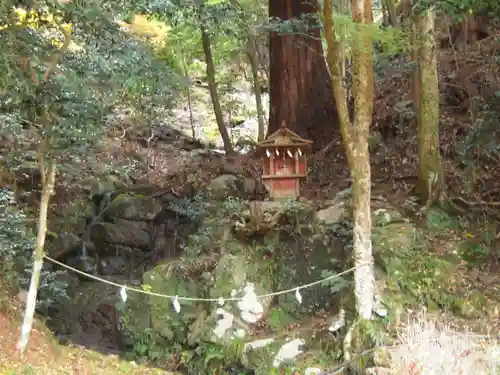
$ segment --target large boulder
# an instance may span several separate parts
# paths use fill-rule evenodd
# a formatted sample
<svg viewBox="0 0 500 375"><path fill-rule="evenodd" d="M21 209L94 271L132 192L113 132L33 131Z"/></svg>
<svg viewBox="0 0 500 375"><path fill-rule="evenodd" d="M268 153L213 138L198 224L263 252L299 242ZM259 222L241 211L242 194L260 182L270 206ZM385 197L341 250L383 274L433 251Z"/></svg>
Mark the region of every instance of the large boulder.
<svg viewBox="0 0 500 375"><path fill-rule="evenodd" d="M55 259L60 259L76 251L80 251L82 246L82 240L76 234L65 232L61 232L63 233L59 233L55 239L47 242L47 251L49 256Z"/></svg>
<svg viewBox="0 0 500 375"><path fill-rule="evenodd" d="M243 296L244 288L249 280L253 281L254 289L257 294L270 293L269 275L259 274L253 264L246 259L244 255L227 255L223 256L215 263L213 258L201 258L196 261L172 261L155 267L143 275L143 286L149 290L162 295L185 297L198 297L201 301L188 301L180 300L181 311L177 313L173 308L171 299L137 294L131 295L127 304L127 323L126 328L129 335L134 336L139 334L147 328L152 328L159 336L158 340L188 344L191 345L202 340L219 342L229 340L238 329L248 329L248 322L242 319L238 304L230 302L222 304L213 303L208 306L201 299L208 298L214 299ZM217 329L219 317L225 313L233 315L232 324L224 330ZM262 301L263 308L262 315L268 307L270 299Z"/></svg>
<svg viewBox="0 0 500 375"><path fill-rule="evenodd" d="M253 179L245 177L241 177L231 174L226 174L217 177L210 182L207 189L213 199L222 200L231 197L247 198L252 196L256 193L257 187L257 182Z"/></svg>
<svg viewBox="0 0 500 375"><path fill-rule="evenodd" d="M106 209L105 216L108 220L118 219L123 219L137 221L149 221L154 220L157 215L161 212L163 208L161 202L155 198L150 196L130 196L126 194L121 194L114 199Z"/></svg>
<svg viewBox="0 0 500 375"><path fill-rule="evenodd" d="M103 248L108 244L115 244L137 248L145 249L146 250L150 248L152 244L152 240L150 234L146 231L140 228L136 222L121 221L120 224L116 224L105 222L100 222L93 225L91 229L91 239L96 245L97 249L101 254L105 252Z"/></svg>

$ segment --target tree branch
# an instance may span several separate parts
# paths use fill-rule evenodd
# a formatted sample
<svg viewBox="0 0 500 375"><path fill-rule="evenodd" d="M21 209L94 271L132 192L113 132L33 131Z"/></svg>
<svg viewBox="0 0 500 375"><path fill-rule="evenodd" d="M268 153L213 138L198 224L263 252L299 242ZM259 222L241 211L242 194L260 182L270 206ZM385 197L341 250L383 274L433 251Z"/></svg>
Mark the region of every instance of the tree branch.
<svg viewBox="0 0 500 375"><path fill-rule="evenodd" d="M68 49L72 39L71 35L68 31L64 29L61 24L57 24L58 28L64 36L64 42L62 47L53 55L51 60L46 71L45 72L43 77L42 82L47 82L48 80L55 70L64 52Z"/></svg>

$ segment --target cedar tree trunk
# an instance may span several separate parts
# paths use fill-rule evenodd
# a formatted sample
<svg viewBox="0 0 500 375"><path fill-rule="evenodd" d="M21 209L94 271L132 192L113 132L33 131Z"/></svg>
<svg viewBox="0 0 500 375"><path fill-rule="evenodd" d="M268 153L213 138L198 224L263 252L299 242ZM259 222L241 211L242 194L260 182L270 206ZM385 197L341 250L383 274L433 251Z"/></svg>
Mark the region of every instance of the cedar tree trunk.
<svg viewBox="0 0 500 375"><path fill-rule="evenodd" d="M313 140L313 150L320 149L327 145L337 133L338 125L338 117L332 94L332 85L324 59L319 22L314 19L318 10L317 2L309 0L269 0L269 17L283 20L298 19L302 16L310 16L309 29L287 34L280 34L275 31L271 31L270 42L270 109L268 133L276 131L284 121L289 129L295 131L301 136Z"/></svg>

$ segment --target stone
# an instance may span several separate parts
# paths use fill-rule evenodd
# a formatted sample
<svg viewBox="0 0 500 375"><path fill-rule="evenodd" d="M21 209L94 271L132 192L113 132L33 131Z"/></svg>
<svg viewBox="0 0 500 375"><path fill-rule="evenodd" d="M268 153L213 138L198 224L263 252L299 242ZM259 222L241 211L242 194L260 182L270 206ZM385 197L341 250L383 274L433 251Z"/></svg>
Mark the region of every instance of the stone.
<svg viewBox="0 0 500 375"><path fill-rule="evenodd" d="M214 280L214 284L210 292L211 297L215 298L232 295L234 291L242 291L250 276L253 281L255 293L258 295L270 293L270 286L266 279L266 275L257 273L253 268L244 254L237 255L231 254L224 254L219 260L216 267L213 272ZM271 298L265 298L260 300L266 312L271 302Z"/></svg>
<svg viewBox="0 0 500 375"><path fill-rule="evenodd" d="M119 195L110 204L105 213L105 217L109 219L122 219L138 221L152 221L163 209L160 201L152 197L147 196L141 197L133 196L135 197L130 197Z"/></svg>
<svg viewBox="0 0 500 375"><path fill-rule="evenodd" d="M76 235L72 233L63 232L58 235L56 239L52 241L48 245L48 255L57 260L62 258L76 250L81 249L82 244L82 240Z"/></svg>
<svg viewBox="0 0 500 375"><path fill-rule="evenodd" d="M117 297L119 299L119 290L114 286L101 283L89 282L82 282L75 285L68 293L72 303L61 308L55 316L52 323L56 325L56 331L61 332L75 332L77 335L70 337L73 343L80 342L84 337L77 333L83 330L87 333L93 335L103 344L116 342L122 339L118 327L118 312L116 308ZM121 284L125 282L122 278L112 277L108 280ZM84 306L84 308L75 308L75 306Z"/></svg>
<svg viewBox="0 0 500 375"><path fill-rule="evenodd" d="M131 294L127 303L128 328L135 332L140 332L147 328L152 328L161 337L171 340L179 327L183 327L188 343L195 343L201 340L222 344L228 343L243 331L243 337L248 330L248 325L243 320L236 301L225 302L223 306L214 303L209 309L205 303L180 301L181 307L181 314L176 313L172 307L172 301L169 299ZM143 284L156 293L191 297L204 295L214 298L242 297L243 289L249 279L254 283L256 294L265 294L270 292L270 276L258 271L244 255L237 255L225 254L215 264L213 257L200 258L195 261L186 262L182 260L171 261L157 266L143 275ZM261 300L265 312L269 306L271 298ZM212 272L206 271L212 262Z"/></svg>
<svg viewBox="0 0 500 375"><path fill-rule="evenodd" d="M148 222L142 221L133 220L121 219L117 219L113 221L113 224L115 224L118 226L123 226L125 227L134 226L139 229L147 232L149 228Z"/></svg>
<svg viewBox="0 0 500 375"><path fill-rule="evenodd" d="M183 326L189 335L191 325L186 322L184 317L194 317L195 321L199 319L200 313L196 303L187 303L181 300L181 313L177 314L172 307L171 299L143 296L136 293L130 295L127 303L128 329L132 332L139 334L147 328L152 328L159 337L173 339L176 330ZM201 274L207 262L201 257L198 261L186 265L180 260L172 261L157 265L143 275L143 284L156 293L192 297L199 295L201 284L195 275Z"/></svg>
<svg viewBox="0 0 500 375"><path fill-rule="evenodd" d="M273 364L274 367L278 367L281 363L285 361L289 361L294 359L302 352L301 347L305 344L305 340L296 338L284 344L280 349L274 359Z"/></svg>
<svg viewBox="0 0 500 375"><path fill-rule="evenodd" d="M232 174L226 174L217 177L210 182L207 188L213 198L220 200L231 196L240 197L245 197L253 195L256 192L257 184L255 180L247 177L238 177Z"/></svg>
<svg viewBox="0 0 500 375"><path fill-rule="evenodd" d="M343 201L339 201L334 203L333 205L324 209L320 210L316 213L316 219L328 225L333 225L338 224L344 221L348 216L348 207L347 203Z"/></svg>
<svg viewBox="0 0 500 375"><path fill-rule="evenodd" d="M117 256L110 256L100 259L99 264L100 274L108 276L111 275L118 275L126 273L126 268L127 264L123 257Z"/></svg>
<svg viewBox="0 0 500 375"><path fill-rule="evenodd" d="M100 222L93 225L90 234L91 239L99 250L102 244L115 244L145 249L151 248L151 237L147 232L137 227L137 225L132 222L126 224L122 222L121 224L105 223Z"/></svg>
<svg viewBox="0 0 500 375"><path fill-rule="evenodd" d="M237 189L236 184L239 178L234 175L228 174L230 175L223 175L219 176L211 181L208 186L208 189L214 199L221 199L231 195Z"/></svg>
<svg viewBox="0 0 500 375"><path fill-rule="evenodd" d="M373 226L382 226L397 222L403 221L402 215L397 211L383 208L379 208L372 212L372 222Z"/></svg>

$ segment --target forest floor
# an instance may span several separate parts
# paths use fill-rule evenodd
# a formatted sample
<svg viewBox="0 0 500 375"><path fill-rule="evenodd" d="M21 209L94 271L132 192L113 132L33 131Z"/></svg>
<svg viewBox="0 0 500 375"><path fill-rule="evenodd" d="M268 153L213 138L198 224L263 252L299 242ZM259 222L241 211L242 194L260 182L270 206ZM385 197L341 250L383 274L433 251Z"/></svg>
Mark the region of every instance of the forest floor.
<svg viewBox="0 0 500 375"><path fill-rule="evenodd" d="M152 368L121 359L114 355L106 355L80 347L59 344L52 334L40 320L35 320L29 340L29 344L23 358L15 347L19 338L23 307L17 299L5 293L6 289L0 285L0 375L95 375L99 374L106 375L126 374L139 375L173 374L166 371Z"/></svg>

